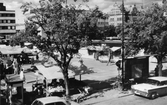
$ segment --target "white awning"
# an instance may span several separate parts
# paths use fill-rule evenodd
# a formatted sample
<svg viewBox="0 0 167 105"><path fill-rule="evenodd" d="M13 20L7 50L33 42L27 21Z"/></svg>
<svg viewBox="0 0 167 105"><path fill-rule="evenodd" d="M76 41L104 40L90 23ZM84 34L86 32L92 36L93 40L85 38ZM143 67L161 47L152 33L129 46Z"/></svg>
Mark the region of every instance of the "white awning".
<svg viewBox="0 0 167 105"><path fill-rule="evenodd" d="M15 47L9 46L0 46L0 52L3 54L21 54L22 50L23 51L26 53L31 53L31 50L29 48L25 47L26 48L22 48L19 46L13 46Z"/></svg>
<svg viewBox="0 0 167 105"><path fill-rule="evenodd" d="M109 49L113 50L111 51L116 51L122 48L120 47L113 47Z"/></svg>
<svg viewBox="0 0 167 105"><path fill-rule="evenodd" d="M27 42L23 44L26 46L33 44L28 42Z"/></svg>
<svg viewBox="0 0 167 105"><path fill-rule="evenodd" d="M37 68L42 75L47 79L63 79L64 78L61 70L60 67L56 66L46 67L42 65L36 65ZM72 70L68 70L68 75L69 77L73 77L75 74Z"/></svg>

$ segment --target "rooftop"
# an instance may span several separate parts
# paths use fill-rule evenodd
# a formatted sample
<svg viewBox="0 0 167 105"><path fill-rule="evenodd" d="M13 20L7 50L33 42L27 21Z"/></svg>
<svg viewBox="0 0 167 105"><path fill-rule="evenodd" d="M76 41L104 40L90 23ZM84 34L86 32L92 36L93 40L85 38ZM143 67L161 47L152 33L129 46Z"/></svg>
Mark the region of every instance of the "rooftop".
<svg viewBox="0 0 167 105"><path fill-rule="evenodd" d="M51 97L47 97L39 98L36 100L40 101L45 104L55 102L61 102L59 101L64 102L65 100L59 97L55 96Z"/></svg>
<svg viewBox="0 0 167 105"><path fill-rule="evenodd" d="M157 76L159 77L151 77L148 79L156 80L157 81L161 81L159 82L163 81L167 81L167 77Z"/></svg>

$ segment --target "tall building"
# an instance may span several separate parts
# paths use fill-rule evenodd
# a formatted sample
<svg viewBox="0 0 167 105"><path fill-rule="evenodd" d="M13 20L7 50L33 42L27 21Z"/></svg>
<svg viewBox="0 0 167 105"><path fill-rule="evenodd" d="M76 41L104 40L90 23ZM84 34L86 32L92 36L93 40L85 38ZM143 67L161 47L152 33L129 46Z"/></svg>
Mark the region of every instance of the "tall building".
<svg viewBox="0 0 167 105"><path fill-rule="evenodd" d="M16 23L15 18L15 10L6 10L6 6L3 5L3 3L0 3L0 37L1 41L4 40L9 40L12 35L16 34L16 26L15 21Z"/></svg>
<svg viewBox="0 0 167 105"><path fill-rule="evenodd" d="M102 27L109 26L108 22L108 18L106 19L101 19L99 18L97 22L97 27Z"/></svg>
<svg viewBox="0 0 167 105"><path fill-rule="evenodd" d="M120 4L119 6L116 2L113 6L113 7L109 13L107 14L109 14L108 23L110 25L117 26L122 24L122 13L120 8ZM126 11L128 11L128 16L127 17L128 17L131 22L132 20L132 22L136 20L138 16L137 15L138 12L143 11L143 9L138 7L134 4L133 6L131 5L126 5L124 6ZM126 20L126 13L124 13L124 21ZM127 22L129 22L129 21L125 21Z"/></svg>
<svg viewBox="0 0 167 105"><path fill-rule="evenodd" d="M117 26L121 24L122 24L122 13L120 9L118 4L116 2L113 6L113 7L109 13L107 14L109 14L108 23L110 25Z"/></svg>

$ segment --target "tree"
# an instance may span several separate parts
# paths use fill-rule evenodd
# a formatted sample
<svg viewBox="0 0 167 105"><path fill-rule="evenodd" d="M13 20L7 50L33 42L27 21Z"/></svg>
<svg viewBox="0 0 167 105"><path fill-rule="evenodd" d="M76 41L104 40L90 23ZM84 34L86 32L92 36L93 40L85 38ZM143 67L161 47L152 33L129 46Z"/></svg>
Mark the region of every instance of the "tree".
<svg viewBox="0 0 167 105"><path fill-rule="evenodd" d="M12 37L10 41L11 43L9 44L14 45L20 45L21 43L28 42L33 42L33 43L37 42L38 39L35 37L33 36L37 36L38 32L39 32L38 29L39 27L36 25L32 23L28 23L26 20L25 24L25 28L26 29L22 30Z"/></svg>
<svg viewBox="0 0 167 105"><path fill-rule="evenodd" d="M147 10L143 13L140 13L137 15L138 17L136 21L127 23L125 26L125 32L128 37L130 37L126 47L127 49L127 54L131 55L136 54L139 50L144 49L145 51L145 53L154 55L157 60L158 69L159 73L157 74L162 75L162 61L165 56L167 53L167 44L165 40L167 40L167 17L164 17L163 14L164 13L163 8L158 6L158 4L153 4L152 7Z"/></svg>
<svg viewBox="0 0 167 105"><path fill-rule="evenodd" d="M50 56L57 62L59 67L61 68L64 78L65 85L66 91L66 96L69 97L69 92L68 73L68 69L70 62L75 54L77 53L80 48L80 44L82 40L86 38L86 34L85 32L90 24L87 20L93 18L89 18L94 14L93 10L86 11L84 10L79 10L73 5L68 5L64 6L63 7L62 2L55 0L50 2L46 0L40 0L39 2L39 6L34 8L32 3L26 3L20 7L23 9L23 13L25 14L29 13L27 16L29 23L32 23L37 25L42 28L46 35L45 37L42 37L38 39L38 43L36 43L36 46L43 52ZM58 52L60 54L60 58L56 56L54 52Z"/></svg>

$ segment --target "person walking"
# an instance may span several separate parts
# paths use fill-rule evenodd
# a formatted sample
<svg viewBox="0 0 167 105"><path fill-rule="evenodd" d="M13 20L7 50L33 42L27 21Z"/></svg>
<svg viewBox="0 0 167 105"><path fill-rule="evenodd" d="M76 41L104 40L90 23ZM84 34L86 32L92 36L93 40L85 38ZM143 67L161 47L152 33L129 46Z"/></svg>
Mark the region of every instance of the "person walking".
<svg viewBox="0 0 167 105"><path fill-rule="evenodd" d="M19 67L16 57L13 62L13 64L14 74L18 74L19 70L18 71Z"/></svg>
<svg viewBox="0 0 167 105"><path fill-rule="evenodd" d="M83 59L79 60L80 64L79 68L80 72L79 74L80 78L80 82L81 80L81 75L86 73L88 69L86 65L83 64L83 60L81 60Z"/></svg>
<svg viewBox="0 0 167 105"><path fill-rule="evenodd" d="M110 62L111 64L111 60L113 59L113 52L109 47L108 50L108 54L109 60L108 58L107 67Z"/></svg>

